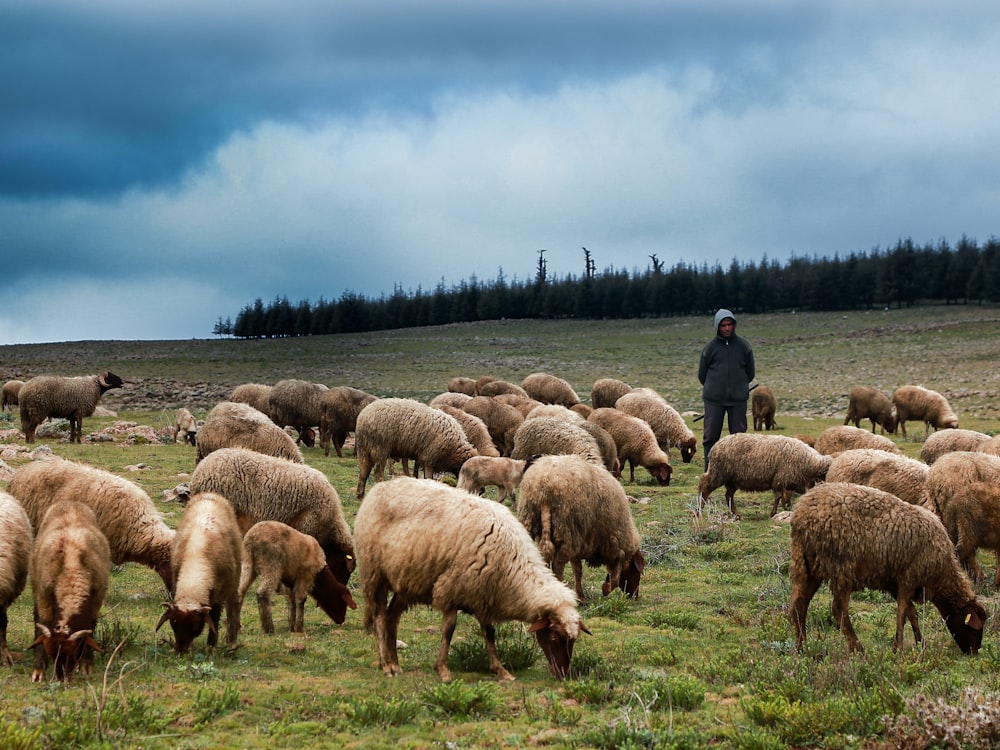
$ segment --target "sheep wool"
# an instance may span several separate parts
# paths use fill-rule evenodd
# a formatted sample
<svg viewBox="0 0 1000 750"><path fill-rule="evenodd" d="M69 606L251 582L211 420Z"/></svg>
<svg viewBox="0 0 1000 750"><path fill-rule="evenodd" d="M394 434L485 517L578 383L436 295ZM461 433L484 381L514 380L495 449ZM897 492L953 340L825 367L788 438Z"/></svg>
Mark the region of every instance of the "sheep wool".
<svg viewBox="0 0 1000 750"><path fill-rule="evenodd" d="M944 454L929 467L926 483L926 491L929 505L942 519L952 497L974 483L983 482L1000 486L1000 457L976 451L955 451Z"/></svg>
<svg viewBox="0 0 1000 750"><path fill-rule="evenodd" d="M196 463L200 463L209 454L222 448L245 448L298 463L305 463L301 451L293 438L256 408L244 403L223 401L212 408L196 437Z"/></svg>
<svg viewBox="0 0 1000 750"><path fill-rule="evenodd" d="M925 423L925 438L932 426L935 430L959 427L958 419L944 395L936 391L916 385L905 385L896 389L891 398L896 410L897 423L902 435L906 437L906 421L914 420Z"/></svg>
<svg viewBox="0 0 1000 750"><path fill-rule="evenodd" d="M636 465L644 467L661 486L669 485L671 475L673 470L667 453L659 446L656 436L648 423L644 420L613 408L596 408L587 419L607 431L613 439L617 448L618 460L623 468L627 461L629 466L630 482L635 482L634 472Z"/></svg>
<svg viewBox="0 0 1000 750"><path fill-rule="evenodd" d="M445 404L431 407L436 408L453 417L461 426L467 438L476 450L479 457L499 457L499 452L494 443L484 422L479 418L459 408Z"/></svg>
<svg viewBox="0 0 1000 750"><path fill-rule="evenodd" d="M697 451L697 439L693 431L687 426L679 412L658 395L645 389L636 389L618 399L613 408L643 420L651 427L661 449L667 453L672 448L678 448L683 463L690 463Z"/></svg>
<svg viewBox="0 0 1000 750"><path fill-rule="evenodd" d="M269 401L271 386L265 384L255 383L247 383L236 386L229 396L228 401L248 404L269 417Z"/></svg>
<svg viewBox="0 0 1000 750"><path fill-rule="evenodd" d="M321 394L319 406L319 430L320 444L325 456L329 456L330 445L333 444L337 457L342 457L342 449L350 432L355 431L357 417L362 409L377 399L377 397L360 389L347 386L336 386Z"/></svg>
<svg viewBox="0 0 1000 750"><path fill-rule="evenodd" d="M523 460L535 455L578 454L591 463L605 466L604 457L596 438L581 425L556 417L539 417L525 420L515 432L511 458Z"/></svg>
<svg viewBox="0 0 1000 750"><path fill-rule="evenodd" d="M796 632L796 646L800 651L805 641L808 605L822 583L829 582L833 603L833 618L845 636L849 652L863 650L848 615L850 594L865 589L884 591L897 598L894 648L902 649L904 622L909 621L917 644L922 640L914 602L929 601L937 608L961 651L974 654L980 647L987 613L976 597L970 582L961 568L945 528L932 512L877 489L849 483L826 482L817 486L801 497L791 515L791 598L790 619Z"/></svg>
<svg viewBox="0 0 1000 750"><path fill-rule="evenodd" d="M8 609L22 593L27 581L33 534L31 524L25 511L18 501L8 493L0 491L0 664L11 665L15 662L7 644Z"/></svg>
<svg viewBox="0 0 1000 750"><path fill-rule="evenodd" d="M815 450L824 455L829 455L846 450L862 448L873 448L896 454L902 454L901 449L888 437L876 434L867 430L848 425L840 425L827 428L818 436L815 442Z"/></svg>
<svg viewBox="0 0 1000 750"><path fill-rule="evenodd" d="M861 420L868 418L871 422L871 429L874 434L876 425L880 425L883 433L887 432L893 435L896 431L897 421L893 404L890 398L880 390L867 386L854 386L849 393L849 401L847 413L843 425L853 422L855 427L860 427Z"/></svg>
<svg viewBox="0 0 1000 750"><path fill-rule="evenodd" d="M382 670L389 676L401 673L396 648L399 620L406 608L425 603L443 614L442 641L434 667L443 681L451 678L446 659L459 611L471 613L478 621L487 645L490 668L500 679L514 679L498 659L495 642L495 624L511 620L528 622L547 658L552 675L563 679L568 673L573 646L583 627L572 590L556 579L524 528L505 506L431 480L401 477L377 484L356 514L355 526L360 582L364 600L364 620L367 631L374 631Z"/></svg>
<svg viewBox="0 0 1000 750"><path fill-rule="evenodd" d="M991 439L989 435L978 431L958 428L934 432L928 436L921 447L920 454L920 460L929 465L933 464L936 460L946 453L958 451L978 451L982 445Z"/></svg>
<svg viewBox="0 0 1000 750"><path fill-rule="evenodd" d="M470 396L475 395L476 387L476 380L465 376L454 376L447 381L446 388L448 392L464 394Z"/></svg>
<svg viewBox="0 0 1000 750"><path fill-rule="evenodd" d="M926 486L928 467L922 462L905 456L871 448L845 450L832 456L831 464L826 476L827 482L849 482L877 488L890 493L911 504L920 505L927 505Z"/></svg>
<svg viewBox="0 0 1000 750"><path fill-rule="evenodd" d="M322 396L328 389L326 385L297 379L286 379L276 383L271 388L268 399L268 414L278 427L290 426L297 431L301 442L308 447L312 447L315 442L312 427L320 425L321 413L320 404Z"/></svg>
<svg viewBox="0 0 1000 750"><path fill-rule="evenodd" d="M976 555L978 548L984 548L993 552L997 560L997 568L994 578L994 588L1000 587L1000 488L985 482L975 482L958 490L951 498L942 515L942 521L956 550L959 560L974 581L983 581L984 573Z"/></svg>
<svg viewBox="0 0 1000 750"><path fill-rule="evenodd" d="M109 390L122 387L124 383L120 377L109 371L97 376L65 377L41 375L30 379L19 389L18 398L21 424L26 443L34 443L36 428L47 418L67 418L70 423L70 442L82 443L82 419L93 414L102 395Z"/></svg>
<svg viewBox="0 0 1000 750"><path fill-rule="evenodd" d="M525 377L520 385L530 397L544 404L558 404L568 408L580 403L580 398L569 382L564 379L548 373L536 372Z"/></svg>
<svg viewBox="0 0 1000 750"><path fill-rule="evenodd" d="M591 389L591 404L594 409L605 407L611 408L615 407L617 400L626 394L633 390L632 386L618 379L612 378L601 378L594 382Z"/></svg>
<svg viewBox="0 0 1000 750"><path fill-rule="evenodd" d="M525 418L525 413L516 407L494 398L483 396L475 396L462 406L462 410L480 418L486 425L493 441L501 455L510 456L514 441L514 434ZM532 400L525 399L531 403L536 403Z"/></svg>
<svg viewBox="0 0 1000 750"><path fill-rule="evenodd" d="M24 381L14 379L5 382L2 388L2 401L0 401L0 409L9 411L13 411L13 407L19 404L18 400L20 388L24 385Z"/></svg>

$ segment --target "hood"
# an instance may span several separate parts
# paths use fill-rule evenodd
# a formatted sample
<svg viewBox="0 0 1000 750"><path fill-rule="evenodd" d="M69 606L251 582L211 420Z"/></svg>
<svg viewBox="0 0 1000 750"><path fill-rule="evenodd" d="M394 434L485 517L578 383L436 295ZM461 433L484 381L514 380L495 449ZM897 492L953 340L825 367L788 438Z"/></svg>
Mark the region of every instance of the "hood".
<svg viewBox="0 0 1000 750"><path fill-rule="evenodd" d="M715 315L714 320L714 329L716 334L718 334L718 327L722 320L726 318L731 318L734 322L734 331L736 327L736 317L729 309L719 309Z"/></svg>

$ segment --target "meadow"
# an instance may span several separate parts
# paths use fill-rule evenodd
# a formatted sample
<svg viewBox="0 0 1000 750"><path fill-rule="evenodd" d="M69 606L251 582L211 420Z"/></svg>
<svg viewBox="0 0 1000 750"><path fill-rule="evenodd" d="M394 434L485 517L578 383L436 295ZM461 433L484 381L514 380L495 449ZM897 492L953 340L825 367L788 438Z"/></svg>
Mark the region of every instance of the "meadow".
<svg viewBox="0 0 1000 750"><path fill-rule="evenodd" d="M648 564L638 600L599 594L604 572L586 567L583 619L593 634L577 642L570 679L554 681L535 642L518 622L499 628L500 654L518 680L501 684L488 672L482 639L472 617L460 616L449 664L454 680L442 684L432 667L440 638L440 615L420 606L404 615L400 627L402 676L387 679L380 671L373 637L362 630L360 609L336 626L309 602L304 635L288 633L283 601L276 602L276 636L263 635L252 594L244 605L240 646L207 654L203 635L191 656L174 655L169 628L154 632L167 593L153 571L132 564L115 568L96 636L103 649L92 675L68 683L31 683L32 608L30 586L9 610L8 639L19 660L3 670L0 748L135 747L581 748L990 747L1000 742L1000 601L990 579L977 590L990 615L980 654L963 657L932 606L919 607L925 644L892 651L895 605L885 593L855 594L850 609L865 652L849 656L830 615L828 590L822 588L809 611L809 641L797 654L788 617L788 526L768 518L772 494L737 492L738 522L726 516L720 489L700 517L695 514L701 450L690 465L671 455L675 470L669 487L659 487L642 468L626 485ZM129 477L148 492L173 527L184 509L166 495L194 468L194 447L151 440L141 426L166 431L179 405L200 416L238 384L295 378L426 400L444 390L448 376L487 374L517 382L533 371L551 372L567 379L587 402L593 380L607 376L659 390L699 434L700 390L696 377L698 353L712 333L711 317L617 321L502 321L351 335L266 340L102 341L0 347L0 380L50 373L73 375L112 370L127 382L101 402L117 415L85 419L83 436L102 434L106 439L75 446L50 437L33 446ZM759 378L777 393L779 433L815 435L844 420L848 388L861 383L886 390L916 382L946 394L965 428L1000 432L1000 310L969 306L936 306L846 313L739 316L738 331L754 344ZM306 448L306 462L324 472L338 490L349 520L356 514L356 460ZM11 470L32 459L18 435L16 414L0 414L0 451ZM925 431L911 423L908 438L892 437L908 456L918 456ZM990 575L997 561L983 551L979 558Z"/></svg>

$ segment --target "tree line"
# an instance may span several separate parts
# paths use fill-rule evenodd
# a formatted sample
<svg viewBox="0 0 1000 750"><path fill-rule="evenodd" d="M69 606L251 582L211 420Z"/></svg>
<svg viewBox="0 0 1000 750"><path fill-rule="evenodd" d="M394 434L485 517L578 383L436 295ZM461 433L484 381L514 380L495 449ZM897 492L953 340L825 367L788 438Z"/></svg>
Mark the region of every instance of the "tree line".
<svg viewBox="0 0 1000 750"><path fill-rule="evenodd" d="M294 305L283 295L266 304L259 298L239 311L235 320L218 318L212 334L248 339L362 332L506 318L619 319L713 314L720 306L746 314L789 310L820 311L906 307L922 301L950 304L1000 303L1000 239L992 237L983 244L964 236L953 248L944 240L918 247L911 239L900 239L893 247L830 257L793 257L788 260L732 261L728 268L681 262L668 269L654 254L648 267L642 272L608 268L598 274L592 253L584 248L584 274L558 278L549 276L543 250L539 251L534 276L526 281L508 281L501 267L496 278L485 283L474 277L447 288L443 280L432 290L405 291L398 284L391 294L372 299L347 290L336 300L300 301Z"/></svg>

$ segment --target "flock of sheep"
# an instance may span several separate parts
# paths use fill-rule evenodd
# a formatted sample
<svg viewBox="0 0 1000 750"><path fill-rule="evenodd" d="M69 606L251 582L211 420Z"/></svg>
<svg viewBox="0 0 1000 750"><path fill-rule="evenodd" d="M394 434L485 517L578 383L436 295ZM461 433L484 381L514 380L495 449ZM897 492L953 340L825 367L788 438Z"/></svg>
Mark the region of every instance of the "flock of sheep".
<svg viewBox="0 0 1000 750"><path fill-rule="evenodd" d="M6 641L7 609L31 580L35 603L34 681L44 680L50 660L60 680L90 669L97 646L92 637L113 564L138 561L159 573L170 598L156 628L171 624L176 652L184 654L207 628L209 649L217 645L223 610L227 645L237 644L243 599L254 582L263 632L274 633L271 599L278 592L288 597L290 631L302 632L304 600L310 595L336 624L357 605L347 584L357 568L366 629L374 633L383 672L400 673L396 647L400 616L414 604L428 604L444 616L436 672L448 680L447 655L459 610L476 616L486 642L491 670L501 679L514 679L496 656L495 624L513 619L529 624L556 678L568 675L574 642L586 630L576 606L583 597L583 563L608 570L601 591L637 596L646 561L623 482L634 482L637 466L663 485L670 484L672 449L688 464L697 452L697 439L680 414L657 392L605 377L593 383L588 406L566 380L536 372L518 384L494 378L455 378L429 404L296 380L239 386L199 424L187 409L178 409L174 439L196 446L196 462L177 529L169 529L142 488L111 473L62 459L36 460L18 469L0 497L0 660L13 663ZM890 396L868 387L853 388L844 425L830 428L815 439L770 434L777 406L772 391L761 385L753 393L754 432L727 436L716 443L698 488L700 509L714 490L725 486L728 511L736 517L736 491L773 491L772 515L802 494L791 513L791 618L798 648L803 647L808 604L825 581L833 593L833 613L851 649L861 649L848 615L849 594L865 587L888 591L898 599L895 646L900 647L905 621L921 640L914 602L932 601L963 652L979 650L986 614L969 581L983 576L975 554L980 547L997 551L1000 586L1000 449L986 434L958 429L958 420L941 393L906 385ZM102 394L123 381L109 373L87 378L42 377L3 386L3 403L18 406L27 443L45 418L70 418L72 441L80 442L83 417L92 414ZM320 449L342 456L352 432L359 474L356 495L361 504L351 530L336 490L324 474L306 464L299 443L313 447L318 433ZM903 456L892 440L874 431L905 433L906 420L936 428L924 443L920 461ZM490 485L498 488L499 503L480 496ZM567 562L575 574L572 588L562 581ZM404 477L385 478L398 460ZM442 474L456 475L455 487L435 479Z"/></svg>

